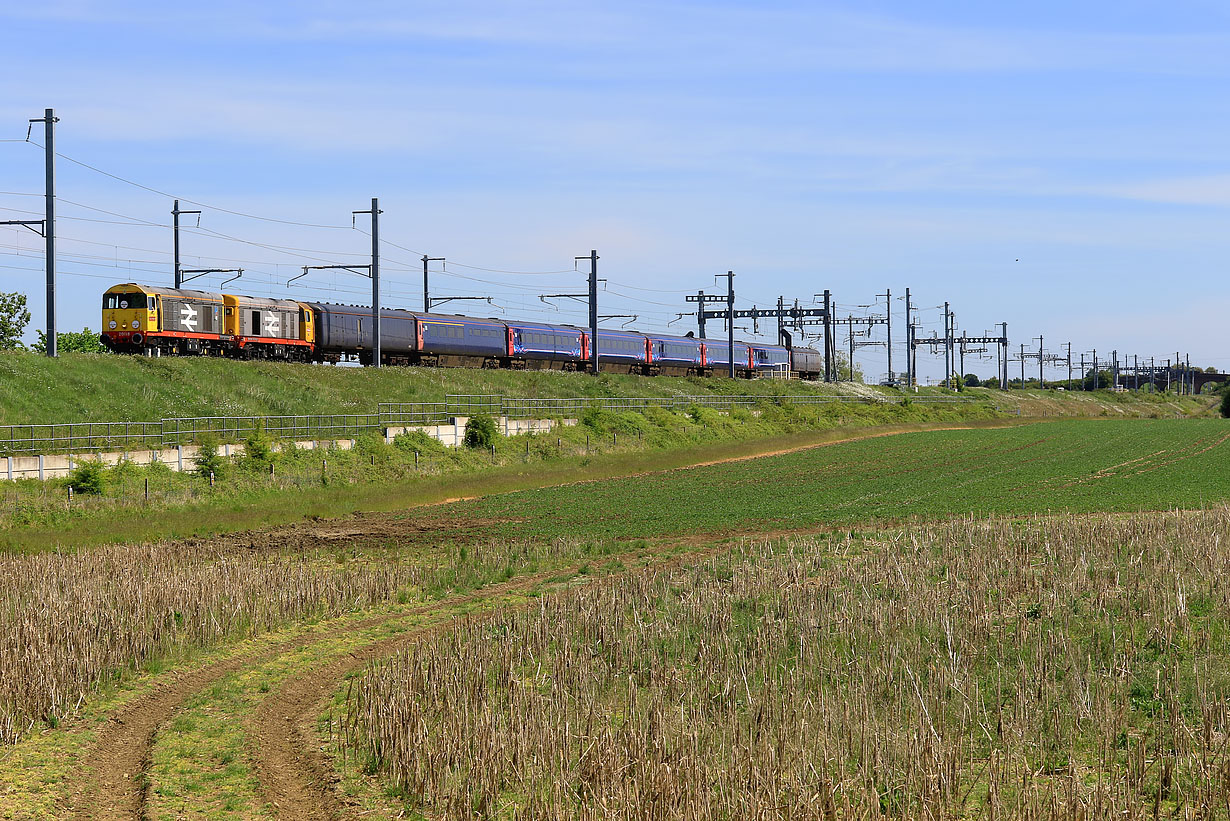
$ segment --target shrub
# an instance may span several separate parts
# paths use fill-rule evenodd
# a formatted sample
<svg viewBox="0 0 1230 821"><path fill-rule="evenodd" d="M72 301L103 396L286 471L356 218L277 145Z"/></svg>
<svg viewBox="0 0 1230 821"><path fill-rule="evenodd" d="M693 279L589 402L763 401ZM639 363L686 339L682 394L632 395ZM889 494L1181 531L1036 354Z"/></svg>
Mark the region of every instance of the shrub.
<svg viewBox="0 0 1230 821"><path fill-rule="evenodd" d="M354 452L365 457L371 458L378 462L383 462L387 461L392 451L382 435L372 432L365 432L357 435L354 440Z"/></svg>
<svg viewBox="0 0 1230 821"><path fill-rule="evenodd" d="M245 449L244 454L246 459L255 466L268 466L273 460L274 456L272 448L272 442L265 429L263 422L259 422L253 432L245 439L244 444Z"/></svg>
<svg viewBox="0 0 1230 821"><path fill-rule="evenodd" d="M596 406L592 406L585 409L582 413L580 419L580 424L585 427L599 434L604 433L608 430L611 413L603 408Z"/></svg>
<svg viewBox="0 0 1230 821"><path fill-rule="evenodd" d="M196 465L196 473L207 480L212 472L216 479L222 477L226 463L224 458L218 452L218 445L217 440L210 436L203 436L198 439L198 453L195 461Z"/></svg>
<svg viewBox="0 0 1230 821"><path fill-rule="evenodd" d="M78 494L101 495L104 491L105 483L102 465L97 461L86 461L78 464L70 473L67 479L67 484Z"/></svg>
<svg viewBox="0 0 1230 821"><path fill-rule="evenodd" d="M445 446L437 439L417 430L412 430L396 435L393 441L394 447L406 453L412 453L416 451L423 453L438 453L446 450Z"/></svg>
<svg viewBox="0 0 1230 821"><path fill-rule="evenodd" d="M467 422L464 438L464 445L469 448L488 448L494 445L498 433L495 421L489 416L480 414L470 417Z"/></svg>
<svg viewBox="0 0 1230 821"><path fill-rule="evenodd" d="M1223 418L1230 418L1230 390L1223 393L1222 400L1220 404L1220 413Z"/></svg>

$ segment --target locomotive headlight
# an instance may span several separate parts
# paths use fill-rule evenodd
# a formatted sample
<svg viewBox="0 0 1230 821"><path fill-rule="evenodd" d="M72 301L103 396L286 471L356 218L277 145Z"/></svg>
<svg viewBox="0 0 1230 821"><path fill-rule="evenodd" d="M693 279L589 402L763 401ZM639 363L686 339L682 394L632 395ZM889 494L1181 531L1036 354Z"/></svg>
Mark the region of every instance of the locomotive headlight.
<svg viewBox="0 0 1230 821"><path fill-rule="evenodd" d="M116 321L112 319L109 323L109 328L113 330L116 329L117 325Z"/></svg>
<svg viewBox="0 0 1230 821"><path fill-rule="evenodd" d="M139 320L133 320L131 324L131 325L134 330L139 328L140 325Z"/></svg>

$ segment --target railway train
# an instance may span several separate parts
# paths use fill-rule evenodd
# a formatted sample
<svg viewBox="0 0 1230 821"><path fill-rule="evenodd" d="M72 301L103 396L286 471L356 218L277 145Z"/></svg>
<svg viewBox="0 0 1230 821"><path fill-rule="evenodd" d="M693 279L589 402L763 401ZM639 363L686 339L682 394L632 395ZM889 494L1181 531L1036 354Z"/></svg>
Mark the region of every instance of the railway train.
<svg viewBox="0 0 1230 821"><path fill-rule="evenodd" d="M371 308L320 302L273 299L126 283L113 286L103 294L101 342L112 351L152 356L193 355L308 362L372 361ZM387 308L381 311L381 364L527 369L589 370L592 339L588 330L574 326L442 314ZM598 329L599 368L604 372L678 376L726 376L733 355L737 377L749 378L788 370L806 380L822 377L823 355L808 347L735 342L733 353L729 341L618 330Z"/></svg>

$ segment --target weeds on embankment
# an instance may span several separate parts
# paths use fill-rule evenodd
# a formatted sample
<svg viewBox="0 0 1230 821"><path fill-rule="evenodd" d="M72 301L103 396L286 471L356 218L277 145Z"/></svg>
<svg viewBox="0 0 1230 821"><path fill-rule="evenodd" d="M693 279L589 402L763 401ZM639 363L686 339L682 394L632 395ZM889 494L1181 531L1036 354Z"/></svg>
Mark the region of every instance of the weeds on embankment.
<svg viewBox="0 0 1230 821"><path fill-rule="evenodd" d="M344 747L389 781L411 810L442 818L556 818L1115 817L1226 817L1230 797L1230 594L1222 582L1230 571L1230 508L1191 513L954 521L873 535L747 543L739 550L704 563L577 588L482 622L463 623L374 667L351 686Z"/></svg>

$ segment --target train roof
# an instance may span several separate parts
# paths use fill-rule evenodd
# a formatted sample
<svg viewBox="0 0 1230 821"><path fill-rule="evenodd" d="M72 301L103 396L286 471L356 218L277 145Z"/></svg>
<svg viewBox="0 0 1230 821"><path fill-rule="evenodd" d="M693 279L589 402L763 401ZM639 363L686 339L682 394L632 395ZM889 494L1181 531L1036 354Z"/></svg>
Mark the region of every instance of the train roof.
<svg viewBox="0 0 1230 821"><path fill-rule="evenodd" d="M192 289L178 289L167 287L142 285L137 283L122 283L110 287L103 293L126 293L134 290L148 294L179 296L198 299L220 300L224 295L219 292L211 292Z"/></svg>
<svg viewBox="0 0 1230 821"><path fill-rule="evenodd" d="M701 344L704 340L696 337L683 335L674 335L651 333L645 333L652 340L660 340L686 342Z"/></svg>
<svg viewBox="0 0 1230 821"><path fill-rule="evenodd" d="M361 312L361 315L370 316L371 312L371 307L366 305L358 305L309 301L303 302L315 309L330 310L346 309L347 314L352 311ZM418 316L419 312L412 311L403 308L383 307L381 309L382 313L389 312L405 313Z"/></svg>
<svg viewBox="0 0 1230 821"><path fill-rule="evenodd" d="M224 299L232 299L238 302L242 307L249 307L254 306L268 308L274 307L278 308L299 310L300 305L299 301L286 299L276 299L235 294L223 294Z"/></svg>
<svg viewBox="0 0 1230 821"><path fill-rule="evenodd" d="M464 323L468 323L486 325L498 325L502 326L506 324L503 320L484 318L471 317L463 315L452 315L415 312L415 314L420 320L432 322L440 322L457 324Z"/></svg>
<svg viewBox="0 0 1230 821"><path fill-rule="evenodd" d="M600 335L620 335L624 336L646 338L648 335L643 332L630 329L609 329L599 327L598 331Z"/></svg>
<svg viewBox="0 0 1230 821"><path fill-rule="evenodd" d="M555 324L530 321L520 321L508 319L510 320L498 320L511 327L518 329L562 331L573 333L582 333L586 331L578 327L564 324Z"/></svg>

